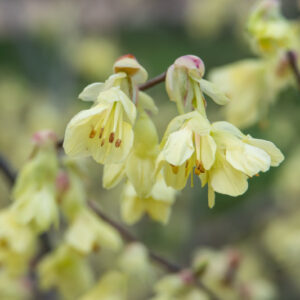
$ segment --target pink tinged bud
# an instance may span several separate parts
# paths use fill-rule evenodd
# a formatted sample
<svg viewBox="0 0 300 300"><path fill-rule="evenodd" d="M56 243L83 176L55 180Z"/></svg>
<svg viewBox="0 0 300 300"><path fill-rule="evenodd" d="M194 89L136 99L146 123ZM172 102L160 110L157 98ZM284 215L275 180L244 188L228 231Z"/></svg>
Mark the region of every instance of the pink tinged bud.
<svg viewBox="0 0 300 300"><path fill-rule="evenodd" d="M181 271L179 275L184 284L188 285L192 285L195 281L195 277L192 271L187 269L182 271Z"/></svg>
<svg viewBox="0 0 300 300"><path fill-rule="evenodd" d="M177 59L176 60L174 64L175 68L183 68L187 70L191 76L194 76L201 79L204 75L205 71L205 67L204 63L199 57L192 55L184 55L186 56L182 56Z"/></svg>
<svg viewBox="0 0 300 300"><path fill-rule="evenodd" d="M43 130L35 133L32 138L33 143L37 145L37 146L41 146L45 145L49 143L54 144L56 143L58 139L56 134L53 131L49 130Z"/></svg>
<svg viewBox="0 0 300 300"><path fill-rule="evenodd" d="M59 192L63 192L70 188L70 183L68 175L66 172L61 170L58 174L56 178L56 185L57 189Z"/></svg>

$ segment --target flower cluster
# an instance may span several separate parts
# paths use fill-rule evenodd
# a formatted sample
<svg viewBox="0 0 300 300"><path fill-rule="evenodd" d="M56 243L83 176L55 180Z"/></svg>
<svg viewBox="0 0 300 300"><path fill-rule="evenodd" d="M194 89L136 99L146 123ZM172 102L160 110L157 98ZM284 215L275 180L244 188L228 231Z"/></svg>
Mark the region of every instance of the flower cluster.
<svg viewBox="0 0 300 300"><path fill-rule="evenodd" d="M152 99L146 94L138 91L138 84L144 82L147 73L132 56L125 56L118 60L114 67L115 73L103 84L97 83L86 87L79 97L85 100L92 100L96 103L91 108L76 115L69 123L66 132L64 146L66 153L70 155L90 155L98 162L104 164L103 187L108 188L114 187L125 177L126 182L122 196L122 216L127 223L135 223L146 211L153 219L163 222L168 220L171 205L174 201L175 191L185 188L190 175L193 183L193 173L200 178L203 186L208 184L208 205L213 208L215 201L215 192L235 196L245 193L248 186L247 179L261 172L266 172L272 166L278 166L283 159L283 155L273 143L246 135L233 125L224 121L212 123L207 119L206 108L207 102L204 94L221 106L230 102L230 98L226 95L214 84L204 79L205 67L203 61L197 56L187 55L177 59L168 69L166 76L166 89L170 99L176 103L180 115L174 118L168 126L160 145L155 126L149 115L148 110L156 113L157 109Z"/></svg>

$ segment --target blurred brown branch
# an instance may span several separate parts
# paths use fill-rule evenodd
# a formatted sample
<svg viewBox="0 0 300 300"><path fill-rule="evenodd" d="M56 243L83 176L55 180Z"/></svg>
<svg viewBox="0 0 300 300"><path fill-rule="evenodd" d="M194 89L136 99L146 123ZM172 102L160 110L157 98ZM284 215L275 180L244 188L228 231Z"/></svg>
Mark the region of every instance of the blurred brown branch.
<svg viewBox="0 0 300 300"><path fill-rule="evenodd" d="M287 56L290 66L290 67L294 75L298 85L298 86L300 90L300 71L297 62L297 56L295 52L293 51L289 51L287 52Z"/></svg>

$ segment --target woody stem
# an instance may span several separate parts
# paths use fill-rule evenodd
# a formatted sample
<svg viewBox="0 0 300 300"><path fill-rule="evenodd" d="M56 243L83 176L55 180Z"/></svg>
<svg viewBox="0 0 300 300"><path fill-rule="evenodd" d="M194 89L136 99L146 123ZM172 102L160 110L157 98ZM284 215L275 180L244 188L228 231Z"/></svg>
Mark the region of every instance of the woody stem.
<svg viewBox="0 0 300 300"><path fill-rule="evenodd" d="M295 52L291 51L288 51L286 55L290 65L290 67L293 73L298 85L298 86L300 90L300 71L297 64L297 58Z"/></svg>
<svg viewBox="0 0 300 300"><path fill-rule="evenodd" d="M140 85L139 88L140 91L143 91L152 87L156 85L165 81L166 76L166 72L163 72L163 73L149 80L143 84Z"/></svg>

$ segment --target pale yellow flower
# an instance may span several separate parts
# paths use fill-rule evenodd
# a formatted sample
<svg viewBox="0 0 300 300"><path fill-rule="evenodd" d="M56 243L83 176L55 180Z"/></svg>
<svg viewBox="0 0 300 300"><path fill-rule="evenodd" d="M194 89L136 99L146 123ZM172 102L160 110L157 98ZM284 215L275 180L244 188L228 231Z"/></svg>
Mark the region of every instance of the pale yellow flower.
<svg viewBox="0 0 300 300"><path fill-rule="evenodd" d="M158 137L155 125L145 111L141 111L134 128L134 143L131 151L126 160L123 164L108 164L104 166L103 185L106 188L111 188L118 184L125 175L135 188L137 194L141 197L147 197L149 194L155 182L155 161L159 152Z"/></svg>
<svg viewBox="0 0 300 300"><path fill-rule="evenodd" d="M284 158L283 154L280 151L273 143L264 140L252 138L250 135L246 136L234 126L227 122L216 122L212 124L212 135L217 145L216 158L214 163L211 169L200 175L202 185L208 184L208 194L209 206L213 207L215 199L214 191L224 194L235 196L241 195L246 191L248 186L247 179L261 172L265 172L269 170L270 166L278 166Z"/></svg>
<svg viewBox="0 0 300 300"><path fill-rule="evenodd" d="M168 186L171 186L176 189L183 189L185 186L188 178L194 167L195 167L195 173L198 175L210 169L214 162L216 149L216 144L210 133L211 129L211 126L208 120L197 111L195 111L174 118L169 125L162 141L162 150L157 160L157 171L162 170L164 178Z"/></svg>
<svg viewBox="0 0 300 300"><path fill-rule="evenodd" d="M229 102L229 98L219 90L217 86L207 80L203 79L205 68L203 61L199 57L191 55L187 55L177 58L172 66L168 68L166 76L166 89L170 99L170 100L176 102L179 113L190 112L193 106L205 115L205 100L203 93L207 94L208 96L218 104L223 105Z"/></svg>
<svg viewBox="0 0 300 300"><path fill-rule="evenodd" d="M83 296L78 299L83 300L100 300L98 299L105 300L126 300L127 290L127 276L122 273L118 271L109 271L102 276L97 284L88 292Z"/></svg>
<svg viewBox="0 0 300 300"><path fill-rule="evenodd" d="M55 146L55 141L49 131L46 135L45 132L36 134L34 138L37 145L32 159L23 167L18 176L16 184L13 191L13 196L15 201L11 207L16 214L18 222L25 225L29 224L34 229L38 231L45 231L53 224L58 224L58 209L56 199L56 190L55 181L58 170L57 152Z"/></svg>
<svg viewBox="0 0 300 300"><path fill-rule="evenodd" d="M37 268L39 276L41 288L45 290L51 289L53 288L58 289L59 293L63 296L63 299L68 299L70 300L77 299L84 293L90 289L94 281L92 271L87 262L86 258L67 245L63 244L46 256L40 261Z"/></svg>
<svg viewBox="0 0 300 300"><path fill-rule="evenodd" d="M34 254L35 248L35 234L29 227L19 224L17 217L12 210L8 209L3 209L0 214L0 262L6 271L13 275L21 274L27 270L29 263L32 258Z"/></svg>
<svg viewBox="0 0 300 300"><path fill-rule="evenodd" d="M64 147L66 154L73 156L87 156L91 155L96 161L103 164L108 163L118 163L126 158L133 144L133 133L132 126L135 120L136 114L136 108L132 102L120 88L114 87L100 93L94 106L87 110L82 111L75 116L67 126L64 142Z"/></svg>
<svg viewBox="0 0 300 300"><path fill-rule="evenodd" d="M102 220L89 209L82 209L76 216L68 229L66 233L66 243L81 253L87 254L102 247L115 251L119 250L121 248L122 242L121 238L118 232L112 227L104 221Z"/></svg>
<svg viewBox="0 0 300 300"><path fill-rule="evenodd" d="M280 10L280 1L268 0L260 1L255 7L248 20L247 28L251 36L254 46L257 50L263 54L270 55L275 54L279 51L292 49L298 37L297 37L293 27L292 22L289 21L282 16Z"/></svg>
<svg viewBox="0 0 300 300"><path fill-rule="evenodd" d="M149 195L143 198L139 197L135 189L131 183L127 182L125 186L122 194L121 211L122 217L127 224L132 224L140 220L142 216L146 213L153 219L162 223L166 224L169 219L171 211L171 207L175 200L176 193L174 189L167 186L162 178L158 178L153 187Z"/></svg>

